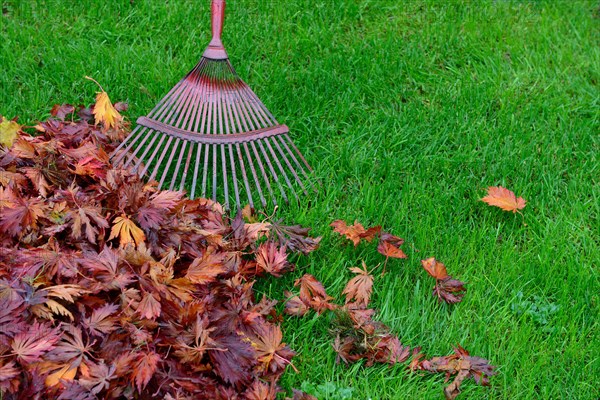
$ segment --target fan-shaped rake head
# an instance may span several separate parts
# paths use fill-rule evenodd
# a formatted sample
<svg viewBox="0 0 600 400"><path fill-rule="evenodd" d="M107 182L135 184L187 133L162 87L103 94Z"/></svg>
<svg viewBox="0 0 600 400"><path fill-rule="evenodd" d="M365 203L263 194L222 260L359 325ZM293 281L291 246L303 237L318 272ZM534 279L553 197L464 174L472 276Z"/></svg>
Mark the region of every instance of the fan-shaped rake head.
<svg viewBox="0 0 600 400"><path fill-rule="evenodd" d="M257 193L262 206L266 208L268 196L275 205L278 192L287 203L290 194L297 199L299 189L308 195L304 180L312 187L308 173L312 170L289 136L287 126L280 125L251 89L241 80L227 59L207 59L206 54L200 61L157 105L148 115L137 120L137 126L113 154L113 161L158 181L160 187L178 190L188 189L191 199L197 196L206 197L211 191L213 200L223 199L227 207L232 194L239 209L244 200L254 207L253 193Z"/></svg>

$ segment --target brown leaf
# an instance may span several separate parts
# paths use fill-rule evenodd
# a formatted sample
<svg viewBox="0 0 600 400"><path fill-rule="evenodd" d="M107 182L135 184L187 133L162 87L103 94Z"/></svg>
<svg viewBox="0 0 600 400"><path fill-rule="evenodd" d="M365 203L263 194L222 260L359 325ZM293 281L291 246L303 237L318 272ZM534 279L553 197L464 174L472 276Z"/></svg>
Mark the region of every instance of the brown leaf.
<svg viewBox="0 0 600 400"><path fill-rule="evenodd" d="M201 258L196 258L189 267L185 276L187 278L194 283L202 285L215 281L217 276L227 271L226 266L223 264L224 256L223 252L217 252L213 249L206 251Z"/></svg>
<svg viewBox="0 0 600 400"><path fill-rule="evenodd" d="M422 266L427 272L431 276L436 279L445 279L448 275L446 268L444 264L438 261L433 257L429 258L421 261Z"/></svg>
<svg viewBox="0 0 600 400"><path fill-rule="evenodd" d="M39 361L43 355L54 348L56 343L60 338L58 331L50 328L46 325L35 323L25 332L20 333L15 336L11 344L13 354L23 361L29 363Z"/></svg>
<svg viewBox="0 0 600 400"><path fill-rule="evenodd" d="M366 308L369 302L372 291L373 281L373 276L369 274L364 260L362 263L362 269L355 267L350 268L350 271L358 275L348 282L342 293L346 295L346 305L352 300L355 300L357 306Z"/></svg>
<svg viewBox="0 0 600 400"><path fill-rule="evenodd" d="M256 252L256 261L257 267L276 277L280 277L288 268L289 264L287 260L287 255L285 247L278 247L276 243L268 241L260 245Z"/></svg>
<svg viewBox="0 0 600 400"><path fill-rule="evenodd" d="M161 303L156 299L156 295L146 292L137 307L137 311L142 318L153 319L158 318L161 314Z"/></svg>
<svg viewBox="0 0 600 400"><path fill-rule="evenodd" d="M141 392L146 386L152 378L156 371L161 358L159 354L152 352L146 353L141 353L133 367L132 377L139 392Z"/></svg>
<svg viewBox="0 0 600 400"><path fill-rule="evenodd" d="M66 116L67 115L72 113L75 111L75 107L73 105L69 104L63 104L61 105L58 104L54 105L50 112L51 115L56 117L62 121L64 121Z"/></svg>
<svg viewBox="0 0 600 400"><path fill-rule="evenodd" d="M355 221L354 225L348 226L345 221L341 220L335 220L330 224L334 229L334 231L339 233L345 236L354 243L354 246L357 246L362 238L370 242L377 236L381 230L381 227L379 226L372 227L366 230L363 225L356 221Z"/></svg>
<svg viewBox="0 0 600 400"><path fill-rule="evenodd" d="M309 274L305 274L300 278L295 281L294 286L300 286L300 291L299 298L305 305L313 309L319 314L328 309L333 311L337 306L329 301L334 299L327 294L321 282L320 282L313 276Z"/></svg>
<svg viewBox="0 0 600 400"><path fill-rule="evenodd" d="M433 290L433 294L442 300L449 304L461 302L467 289L464 286L465 283L452 278L450 275L445 278L436 280L436 284Z"/></svg>
<svg viewBox="0 0 600 400"><path fill-rule="evenodd" d="M500 187L488 187L488 191L487 196L483 197L481 200L492 206L498 207L506 211L511 211L515 213L526 206L526 201L521 197L517 198L513 192L503 187L499 186Z"/></svg>
<svg viewBox="0 0 600 400"><path fill-rule="evenodd" d="M285 291L284 294L288 299L286 303L284 312L289 315L296 316L303 316L310 309L298 296L293 295L289 291Z"/></svg>

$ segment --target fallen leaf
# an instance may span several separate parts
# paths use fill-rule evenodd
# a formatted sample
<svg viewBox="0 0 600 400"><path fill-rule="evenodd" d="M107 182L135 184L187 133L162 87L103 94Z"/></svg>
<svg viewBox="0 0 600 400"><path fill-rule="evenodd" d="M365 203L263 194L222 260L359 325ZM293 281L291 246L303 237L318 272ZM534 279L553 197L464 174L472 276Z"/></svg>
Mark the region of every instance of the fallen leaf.
<svg viewBox="0 0 600 400"><path fill-rule="evenodd" d="M366 230L363 225L356 221L355 221L354 225L347 225L345 221L341 220L335 220L329 225L334 228L334 231L339 233L347 238L353 242L355 247L359 244L361 239L364 239L369 242L375 238L379 233L381 231L381 227L379 226L372 227Z"/></svg>
<svg viewBox="0 0 600 400"><path fill-rule="evenodd" d="M364 260L362 263L362 269L357 267L350 268L350 271L358 275L348 281L348 282L342 293L346 295L346 305L352 300L354 300L358 306L366 308L369 302L372 291L373 281L373 276L369 274Z"/></svg>
<svg viewBox="0 0 600 400"><path fill-rule="evenodd" d="M517 198L515 194L511 191L503 187L499 186L500 187L488 187L488 192L487 196L483 197L481 200L492 206L498 207L506 211L511 211L515 213L519 210L523 209L526 205L526 201L521 197Z"/></svg>
<svg viewBox="0 0 600 400"><path fill-rule="evenodd" d="M431 276L436 279L445 279L448 275L446 268L444 264L438 261L433 257L429 258L421 261L422 266L427 272Z"/></svg>
<svg viewBox="0 0 600 400"><path fill-rule="evenodd" d="M0 145L10 148L17 137L21 127L17 122L0 117Z"/></svg>
<svg viewBox="0 0 600 400"><path fill-rule="evenodd" d="M127 217L128 216L124 215L115 218L108 241L109 240L119 237L120 241L120 246L123 247L129 244L135 243L136 245L140 245L145 239L145 234L140 228L136 226L134 222Z"/></svg>

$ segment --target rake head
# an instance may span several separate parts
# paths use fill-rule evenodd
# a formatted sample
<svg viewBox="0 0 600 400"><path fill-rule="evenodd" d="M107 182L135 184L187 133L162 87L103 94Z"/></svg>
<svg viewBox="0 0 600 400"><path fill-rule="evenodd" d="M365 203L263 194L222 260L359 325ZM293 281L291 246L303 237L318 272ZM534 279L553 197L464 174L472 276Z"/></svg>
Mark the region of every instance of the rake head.
<svg viewBox="0 0 600 400"><path fill-rule="evenodd" d="M255 199L253 193L257 193L263 207L267 207L267 197L276 205L278 194L288 203L290 195L297 199L299 190L308 195L303 179L312 187L308 174L313 170L289 137L287 125L280 125L247 84L241 80L230 63L220 38L224 16L225 0L212 0L212 16L213 38L198 64L165 96L147 116L138 118L136 127L111 156L115 164L130 167L139 174L159 181L159 187L171 190L188 190L190 197L206 197L210 192L214 201L221 200L228 209L232 195L238 208L247 201L254 209Z"/></svg>

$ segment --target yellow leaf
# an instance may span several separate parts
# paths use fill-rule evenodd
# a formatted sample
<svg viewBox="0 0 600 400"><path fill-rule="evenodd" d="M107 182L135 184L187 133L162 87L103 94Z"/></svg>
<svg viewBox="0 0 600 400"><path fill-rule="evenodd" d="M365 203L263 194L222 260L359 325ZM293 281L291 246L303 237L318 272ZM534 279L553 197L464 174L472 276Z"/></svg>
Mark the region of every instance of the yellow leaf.
<svg viewBox="0 0 600 400"><path fill-rule="evenodd" d="M134 243L139 246L145 239L145 234L134 222L130 220L127 216L123 215L123 216L115 218L113 227L112 227L110 236L109 241L119 236L120 242L120 246L124 247L125 245Z"/></svg>
<svg viewBox="0 0 600 400"><path fill-rule="evenodd" d="M46 304L48 308L52 311L53 314L59 315L63 315L67 317L73 322L74 318L71 312L62 305L54 300L47 300Z"/></svg>
<svg viewBox="0 0 600 400"><path fill-rule="evenodd" d="M9 120L1 117L0 122L0 144L10 148L17 137L18 133L21 128L19 124L14 121Z"/></svg>
<svg viewBox="0 0 600 400"><path fill-rule="evenodd" d="M109 129L117 127L117 125L121 123L122 117L119 113L113 106L106 92L102 91L97 93L96 102L93 109L93 112L95 119L96 124L102 124L105 131Z"/></svg>
<svg viewBox="0 0 600 400"><path fill-rule="evenodd" d="M55 372L51 374L46 377L45 384L47 387L51 387L57 385L61 379L67 381L73 381L75 377L77 371L77 367L71 367L71 364L66 364L65 366Z"/></svg>

